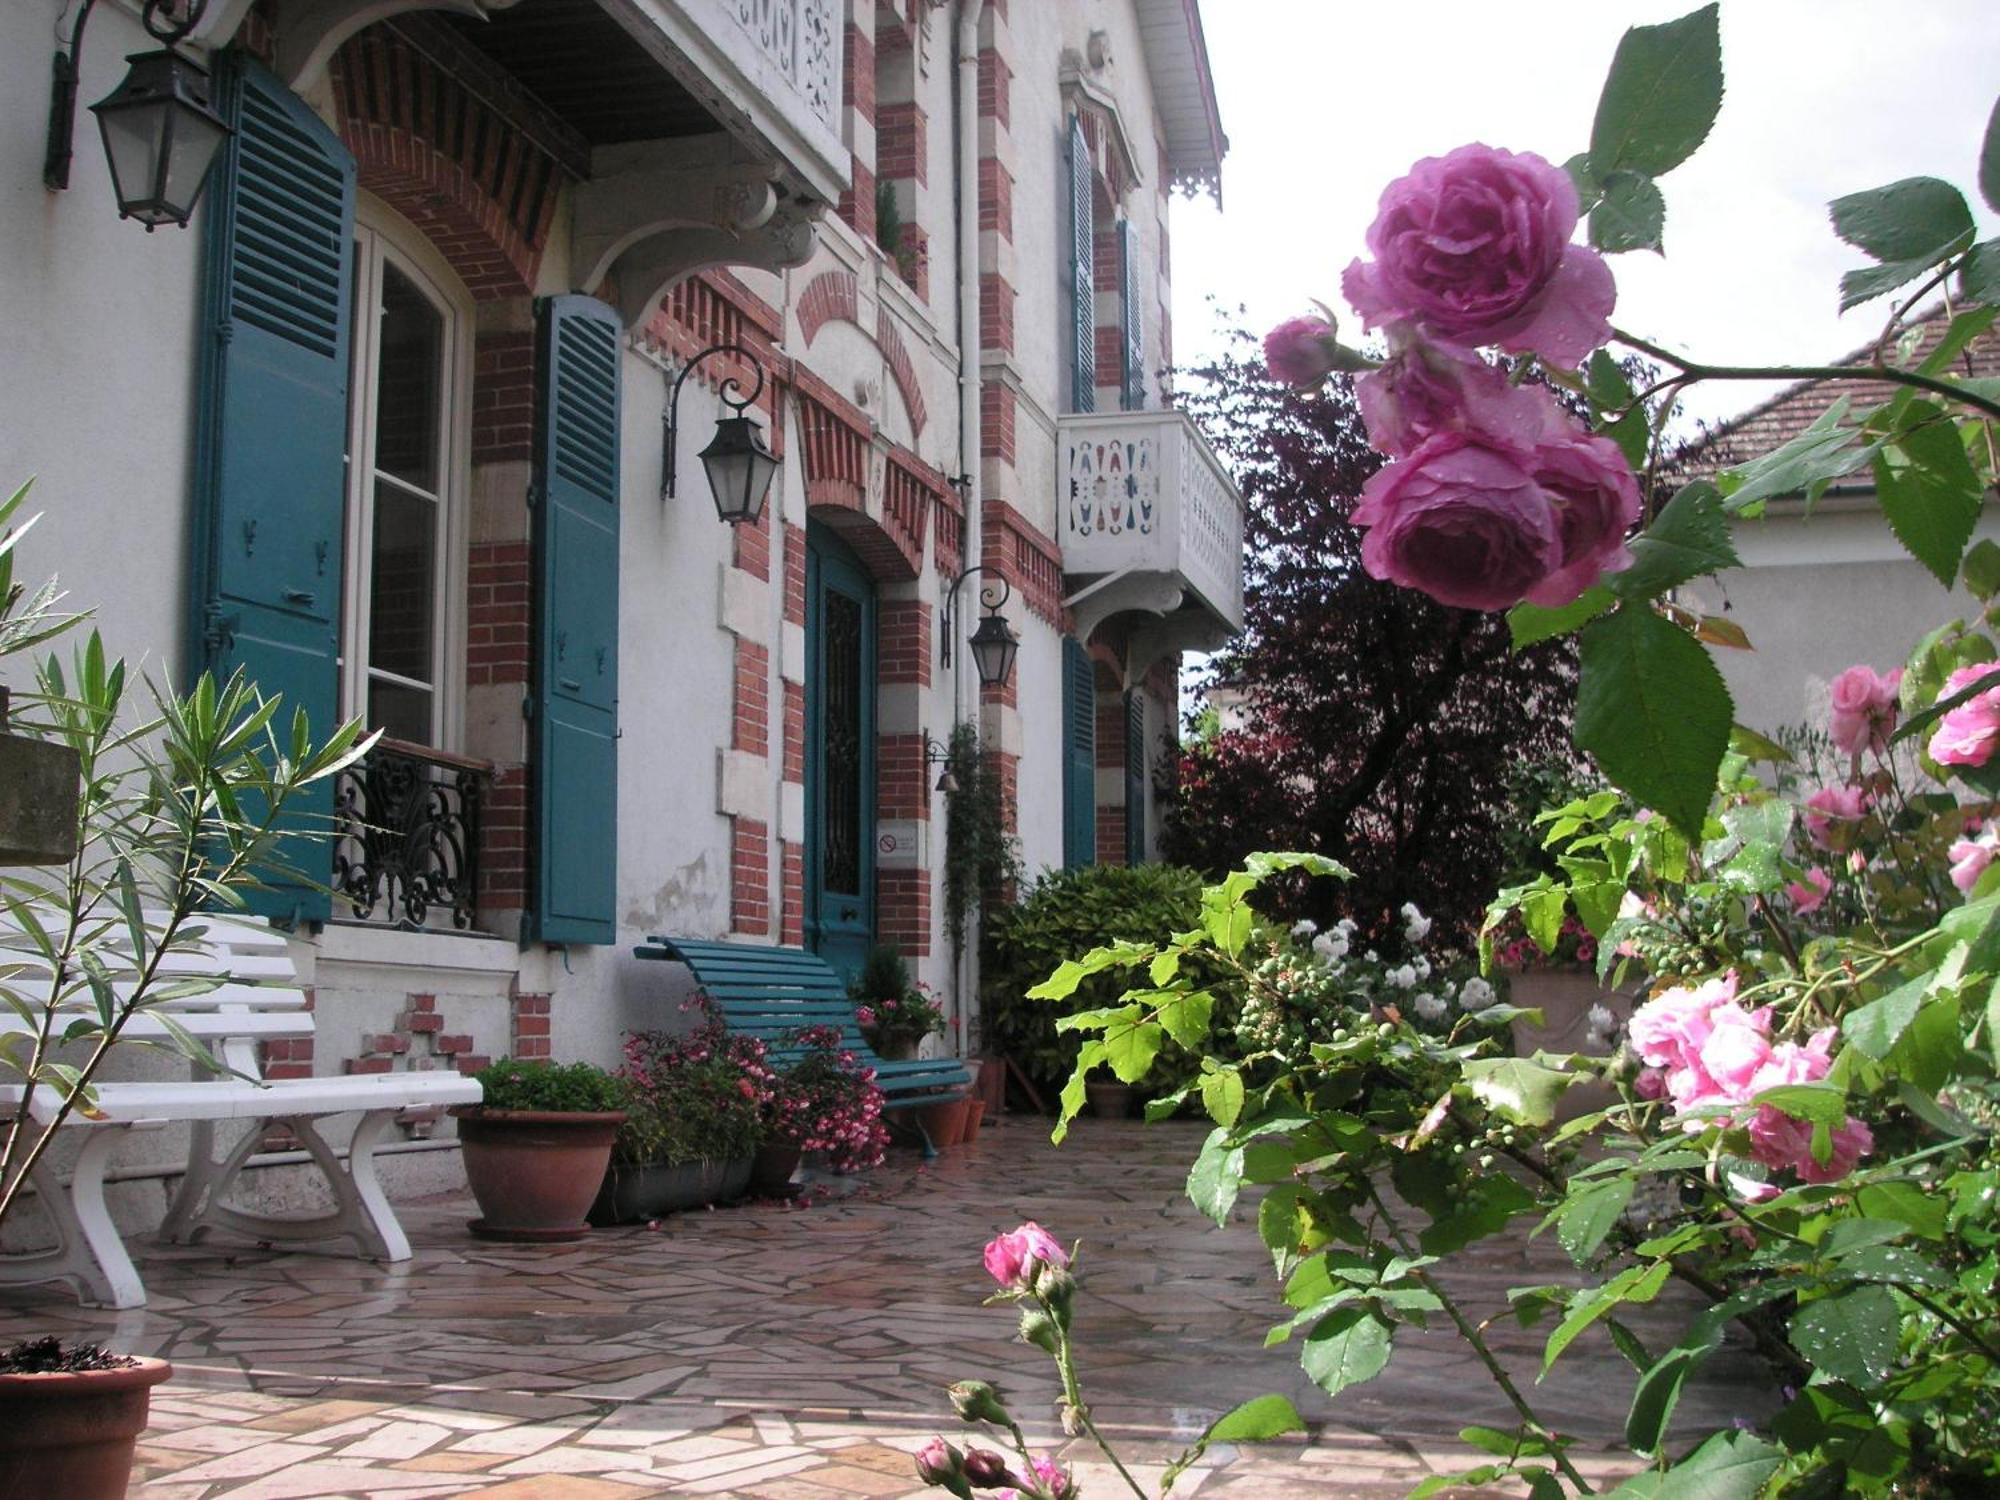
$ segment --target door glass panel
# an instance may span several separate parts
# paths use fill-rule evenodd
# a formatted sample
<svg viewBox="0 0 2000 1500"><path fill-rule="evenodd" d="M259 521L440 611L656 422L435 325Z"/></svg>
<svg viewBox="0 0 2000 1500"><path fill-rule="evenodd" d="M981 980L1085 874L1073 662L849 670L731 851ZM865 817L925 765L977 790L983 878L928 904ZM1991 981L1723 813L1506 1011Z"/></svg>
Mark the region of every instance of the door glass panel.
<svg viewBox="0 0 2000 1500"><path fill-rule="evenodd" d="M823 666L825 719L823 798L825 811L823 884L828 890L858 894L861 883L863 720L863 607L860 601L830 588L824 598Z"/></svg>
<svg viewBox="0 0 2000 1500"><path fill-rule="evenodd" d="M434 618L437 539L437 505L431 500L410 494L389 481L376 481L371 574L369 629L369 669L428 684L433 681ZM428 726L418 740L428 742Z"/></svg>
<svg viewBox="0 0 2000 1500"><path fill-rule="evenodd" d="M430 689L374 677L369 683L368 728L379 730L387 737L421 745L432 740L433 693Z"/></svg>
<svg viewBox="0 0 2000 1500"><path fill-rule="evenodd" d="M434 492L438 486L439 409L444 337L443 319L435 307L395 265L385 263L382 270L382 301L379 328L378 385L376 407L376 468L419 488Z"/></svg>

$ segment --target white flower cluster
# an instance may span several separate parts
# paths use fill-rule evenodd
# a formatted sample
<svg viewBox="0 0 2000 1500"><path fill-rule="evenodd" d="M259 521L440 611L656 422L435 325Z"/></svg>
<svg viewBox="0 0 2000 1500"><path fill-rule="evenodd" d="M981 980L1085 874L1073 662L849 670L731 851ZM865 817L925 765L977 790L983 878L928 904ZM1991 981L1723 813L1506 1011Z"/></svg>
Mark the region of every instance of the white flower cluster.
<svg viewBox="0 0 2000 1500"><path fill-rule="evenodd" d="M1432 922L1413 902L1404 904L1400 909L1400 914L1404 919L1405 936L1412 943L1422 942L1428 935L1432 926Z"/></svg>
<svg viewBox="0 0 2000 1500"><path fill-rule="evenodd" d="M1442 1020L1449 1012L1450 1008L1447 1001L1432 993L1424 992L1416 996L1413 1003L1417 1014L1426 1021L1435 1022Z"/></svg>
<svg viewBox="0 0 2000 1500"><path fill-rule="evenodd" d="M1355 924L1351 919L1343 918L1330 929L1312 936L1311 946L1314 953L1324 965L1330 968L1349 955ZM1295 937L1305 935L1299 929L1313 930L1313 925L1308 921L1299 923L1293 930Z"/></svg>
<svg viewBox="0 0 2000 1500"><path fill-rule="evenodd" d="M1495 992L1491 984L1482 977L1474 976L1466 981L1459 994L1459 1003L1462 1009L1468 1012L1476 1012L1492 1005L1495 999Z"/></svg>
<svg viewBox="0 0 2000 1500"><path fill-rule="evenodd" d="M1600 1002L1591 1006L1587 1014L1587 1036L1589 1045L1608 1049L1618 1034L1621 1025L1612 1011Z"/></svg>

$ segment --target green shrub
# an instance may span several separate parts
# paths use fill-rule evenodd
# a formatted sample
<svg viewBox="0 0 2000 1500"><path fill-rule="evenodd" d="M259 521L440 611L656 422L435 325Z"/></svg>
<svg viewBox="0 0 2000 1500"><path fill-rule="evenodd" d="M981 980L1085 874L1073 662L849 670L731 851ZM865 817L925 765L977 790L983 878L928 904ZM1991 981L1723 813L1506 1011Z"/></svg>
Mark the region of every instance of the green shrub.
<svg viewBox="0 0 2000 1500"><path fill-rule="evenodd" d="M1202 879L1198 871L1158 864L1135 867L1095 866L1046 873L1014 906L989 909L983 930L981 995L987 1046L1012 1057L1046 1098L1052 1098L1071 1074L1082 1039L1075 1033L1058 1033L1055 1022L1063 1015L1113 1004L1126 988L1125 976L1114 972L1089 977L1066 1002L1030 1001L1024 995L1065 961L1119 939L1157 943L1199 924ZM1199 1070L1197 1060L1168 1041L1140 1089L1149 1096L1170 1092ZM1233 992L1217 989L1218 1031L1228 1031L1220 1017L1233 1017L1239 1001Z"/></svg>
<svg viewBox="0 0 2000 1500"><path fill-rule="evenodd" d="M603 1070L587 1063L560 1064L542 1060L526 1061L502 1059L474 1075L484 1091L482 1103L489 1108L583 1113L621 1110L627 1107L627 1090L621 1082Z"/></svg>

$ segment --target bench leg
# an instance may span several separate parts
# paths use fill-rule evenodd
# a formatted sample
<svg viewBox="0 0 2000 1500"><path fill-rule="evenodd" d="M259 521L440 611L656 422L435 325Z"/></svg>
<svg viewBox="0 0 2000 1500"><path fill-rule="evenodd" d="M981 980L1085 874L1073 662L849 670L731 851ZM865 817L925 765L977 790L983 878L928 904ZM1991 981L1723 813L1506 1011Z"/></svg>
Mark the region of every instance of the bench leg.
<svg viewBox="0 0 2000 1500"><path fill-rule="evenodd" d="M410 1246L382 1189L375 1170L374 1151L395 1121L397 1110L378 1110L364 1114L354 1133L346 1166L320 1134L313 1118L291 1117L283 1119L318 1168L336 1201L332 1212L310 1218L288 1218L258 1214L226 1205L224 1198L263 1135L263 1122L258 1122L223 1163L212 1160L212 1133L198 1130L187 1176L161 1233L170 1238L192 1240L218 1227L266 1244L294 1244L337 1239L350 1239L364 1257L391 1262L410 1259Z"/></svg>
<svg viewBox="0 0 2000 1500"><path fill-rule="evenodd" d="M64 1184L49 1165L38 1166L30 1179L57 1235L57 1246L48 1250L0 1257L0 1284L26 1284L57 1280L70 1282L83 1305L127 1309L145 1306L144 1287L104 1202L104 1176L111 1152L123 1132L115 1127L89 1130L69 1184Z"/></svg>

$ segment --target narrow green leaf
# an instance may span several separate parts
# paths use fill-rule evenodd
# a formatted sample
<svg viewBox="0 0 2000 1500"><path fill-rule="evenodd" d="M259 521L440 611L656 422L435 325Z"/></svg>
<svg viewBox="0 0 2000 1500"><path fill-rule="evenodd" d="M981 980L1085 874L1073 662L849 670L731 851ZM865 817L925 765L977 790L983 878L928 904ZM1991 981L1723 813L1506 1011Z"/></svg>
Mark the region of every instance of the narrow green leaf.
<svg viewBox="0 0 2000 1500"><path fill-rule="evenodd" d="M1597 106L1588 155L1597 180L1621 168L1659 177L1687 159L1709 134L1722 102L1723 80L1717 6L1712 4L1671 22L1629 29L1620 41Z"/></svg>
<svg viewBox="0 0 2000 1500"><path fill-rule="evenodd" d="M1608 779L1646 806L1656 809L1690 839L1699 839L1719 765L1727 748L1735 711L1727 689L1709 654L1687 634L1648 609L1630 605L1585 627L1581 637L1582 672L1575 723L1575 743L1593 756Z"/></svg>
<svg viewBox="0 0 2000 1500"><path fill-rule="evenodd" d="M1621 170L1610 173L1604 181L1601 200L1589 217L1589 243L1606 254L1648 249L1662 251L1665 200L1653 178L1637 171Z"/></svg>

